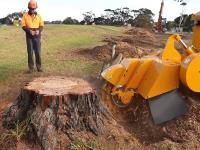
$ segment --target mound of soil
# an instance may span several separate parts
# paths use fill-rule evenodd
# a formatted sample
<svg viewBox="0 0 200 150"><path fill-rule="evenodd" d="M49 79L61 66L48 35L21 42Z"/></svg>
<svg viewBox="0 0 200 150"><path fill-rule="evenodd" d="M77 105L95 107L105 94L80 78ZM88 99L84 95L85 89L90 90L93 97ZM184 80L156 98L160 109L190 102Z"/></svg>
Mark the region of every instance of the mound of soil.
<svg viewBox="0 0 200 150"><path fill-rule="evenodd" d="M143 28L139 28L133 27L133 28L125 32L127 34L138 37L142 38L146 38L150 40L155 41L156 39L154 33L152 33L152 32L148 30Z"/></svg>
<svg viewBox="0 0 200 150"><path fill-rule="evenodd" d="M88 49L79 49L75 51L76 54L81 55L90 59L92 59L96 61L106 62L110 60L111 58L113 45L116 45L116 52L117 54L122 53L124 57L132 57L139 58L152 53L159 50L165 46L162 42L157 42L158 40L156 38L155 34L145 29L137 28L133 28L125 32L128 35L119 36L105 37L102 41L107 43L107 44Z"/></svg>
<svg viewBox="0 0 200 150"><path fill-rule="evenodd" d="M87 58L92 59L98 61L108 62L111 58L112 52L112 48L115 44L116 46L116 54L122 53L124 57L132 57L139 58L149 54L154 51L150 49L145 49L141 47L133 45L135 44L133 43L129 43L127 42L127 38L125 39L114 39L110 38L112 39L106 39L106 41L110 40L110 42L108 42L108 44L102 46L98 46L91 49L80 49L74 52L77 54L82 55ZM116 40L115 41L115 42L112 41ZM130 41L129 38L128 40Z"/></svg>

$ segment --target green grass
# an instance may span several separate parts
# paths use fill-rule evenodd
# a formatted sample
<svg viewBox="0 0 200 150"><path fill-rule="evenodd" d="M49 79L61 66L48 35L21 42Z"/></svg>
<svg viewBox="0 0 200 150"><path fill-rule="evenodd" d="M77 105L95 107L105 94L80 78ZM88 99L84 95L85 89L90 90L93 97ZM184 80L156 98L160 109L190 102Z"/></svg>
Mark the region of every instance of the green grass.
<svg viewBox="0 0 200 150"><path fill-rule="evenodd" d="M27 56L25 38L25 34L23 30L19 27L9 26L1 26L0 29L0 100L1 102L3 91L5 96L5 91L11 89L13 85L9 84L16 84L13 86L18 86L24 80L30 80L34 77L40 76L55 75L68 75L82 77L90 77L91 75L95 76L101 67L99 63L94 61L88 60L77 55L73 53L74 49L83 48L90 48L99 45L103 44L102 40L105 35L120 35L125 29L121 27L100 26L74 25L46 25L42 37L42 57L43 65L45 72L41 74L35 73L28 75L23 72L27 70Z"/></svg>
<svg viewBox="0 0 200 150"><path fill-rule="evenodd" d="M91 47L102 44L101 40L103 35L114 34L119 34L122 30L122 28L106 26L84 26L76 25L78 26L68 25L47 25L43 33L42 44L42 55L44 67L46 71L52 73L52 70L56 72L65 73L64 67L69 68L67 69L74 72L74 66L76 66L80 69L92 64L83 64L80 59L75 58L71 60L67 60L63 62L58 61L57 57L57 53L61 53L60 56L64 53L70 53L72 49L78 48L82 48ZM25 37L24 32L18 27L6 26L8 27L2 27L0 31L0 73L1 71L0 77L0 81L7 80L11 76L23 70L27 69L27 59ZM76 69L77 73L80 73L80 70Z"/></svg>
<svg viewBox="0 0 200 150"><path fill-rule="evenodd" d="M71 143L69 149L70 150L104 150L97 142L96 140L91 140L93 139L88 140L82 139L77 139Z"/></svg>
<svg viewBox="0 0 200 150"><path fill-rule="evenodd" d="M27 132L29 129L29 125L31 121L31 119L29 118L21 122L17 121L17 123L16 121L13 127L13 129L8 130L1 134L0 137L0 146L3 146L6 142L6 144L10 142L16 143L17 144L21 141L23 137L25 137Z"/></svg>

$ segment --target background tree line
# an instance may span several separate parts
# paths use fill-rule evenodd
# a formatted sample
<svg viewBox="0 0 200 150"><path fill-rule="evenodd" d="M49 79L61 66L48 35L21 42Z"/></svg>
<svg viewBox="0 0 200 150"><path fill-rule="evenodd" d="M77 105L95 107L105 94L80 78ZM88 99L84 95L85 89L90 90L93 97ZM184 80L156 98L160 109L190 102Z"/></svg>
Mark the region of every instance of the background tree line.
<svg viewBox="0 0 200 150"><path fill-rule="evenodd" d="M188 15L186 14L184 15L183 16L183 21L181 25L181 28L182 26L184 32L190 32L192 31L193 21L191 20L192 14ZM180 17L177 17L173 20L175 21L168 21L166 25L167 30L171 30L171 29L179 27L179 23L180 19L182 16L178 16Z"/></svg>
<svg viewBox="0 0 200 150"><path fill-rule="evenodd" d="M131 10L127 7L123 7L125 8L118 8L114 10L110 9L106 9L105 12L105 14L100 16L101 17L95 17L95 15L92 11L83 13L83 20L79 22L79 21L70 17L68 17L62 21L61 20L51 21L46 21L46 23L53 24L90 24L94 23L100 25L117 25L122 26L120 25L130 24L134 26L145 27L152 27L154 22L153 21L153 17L154 15L151 10L150 10L146 8L142 8L138 10ZM4 18L1 18L0 21L1 24L5 24L9 25L14 23L12 22L15 20L21 20L23 13L24 12L17 12L10 14Z"/></svg>
<svg viewBox="0 0 200 150"><path fill-rule="evenodd" d="M101 17L95 17L95 14L91 12L87 12L83 14L84 18L81 22L83 25L83 23L92 24L93 22L98 25L116 25L120 26L130 24L133 26L139 27L152 28L154 23L153 19L154 15L152 11L146 8L142 8L138 10L132 10L127 7L123 7L125 8L118 8L114 10L110 9L106 9L104 10L105 14L100 16Z"/></svg>
<svg viewBox="0 0 200 150"><path fill-rule="evenodd" d="M129 24L136 27L140 27L152 29L155 25L154 20L153 21L154 14L151 10L146 8L142 8L137 10L132 10L127 7L123 7L125 8L110 9L106 9L104 10L104 14L98 17L96 17L94 13L90 11L88 12L83 13L83 20L79 22L78 20L71 18L73 17L68 17L62 21L61 20L51 21L45 21L46 24L86 24L90 25L91 24L104 25L108 25L121 26ZM24 11L22 12L17 12L10 14L4 18L0 18L0 24L5 24L10 25L14 24L15 21L20 21L23 15ZM191 14L189 15L185 14L183 18L183 22L182 26L184 31L191 31L192 27ZM173 28L178 27L180 18L181 16L176 17L173 21L168 21L166 25L166 29L170 30Z"/></svg>

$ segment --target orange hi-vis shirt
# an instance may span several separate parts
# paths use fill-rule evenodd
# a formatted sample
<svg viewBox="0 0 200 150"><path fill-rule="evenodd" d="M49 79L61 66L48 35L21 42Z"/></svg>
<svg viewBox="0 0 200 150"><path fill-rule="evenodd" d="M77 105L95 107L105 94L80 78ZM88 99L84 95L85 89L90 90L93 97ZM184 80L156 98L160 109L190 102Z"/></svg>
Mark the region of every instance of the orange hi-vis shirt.
<svg viewBox="0 0 200 150"><path fill-rule="evenodd" d="M22 26L25 27L29 28L30 29L39 29L37 28L42 27L44 26L44 22L41 16L38 14L29 15L28 11L27 13L24 13L22 20Z"/></svg>

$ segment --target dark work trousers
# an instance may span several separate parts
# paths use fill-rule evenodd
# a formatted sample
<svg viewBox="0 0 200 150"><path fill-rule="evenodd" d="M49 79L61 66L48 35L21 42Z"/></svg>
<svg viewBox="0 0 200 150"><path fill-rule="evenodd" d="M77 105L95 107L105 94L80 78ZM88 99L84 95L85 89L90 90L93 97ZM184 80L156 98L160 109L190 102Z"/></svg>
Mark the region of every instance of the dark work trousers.
<svg viewBox="0 0 200 150"><path fill-rule="evenodd" d="M33 50L35 54L35 60L37 69L41 69L41 40L38 36L38 38L31 38L27 36L26 37L27 46L28 58L28 66L31 71L34 67L33 54Z"/></svg>

